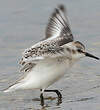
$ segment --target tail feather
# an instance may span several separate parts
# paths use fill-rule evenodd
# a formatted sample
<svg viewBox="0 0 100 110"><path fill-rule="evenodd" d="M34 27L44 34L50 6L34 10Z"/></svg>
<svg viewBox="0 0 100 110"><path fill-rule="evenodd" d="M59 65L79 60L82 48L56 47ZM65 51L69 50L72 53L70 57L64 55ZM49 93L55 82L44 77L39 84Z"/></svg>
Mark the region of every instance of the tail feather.
<svg viewBox="0 0 100 110"><path fill-rule="evenodd" d="M12 92L16 90L20 89L20 85L22 84L19 83L15 83L17 84L14 84L10 86L6 89L2 92Z"/></svg>

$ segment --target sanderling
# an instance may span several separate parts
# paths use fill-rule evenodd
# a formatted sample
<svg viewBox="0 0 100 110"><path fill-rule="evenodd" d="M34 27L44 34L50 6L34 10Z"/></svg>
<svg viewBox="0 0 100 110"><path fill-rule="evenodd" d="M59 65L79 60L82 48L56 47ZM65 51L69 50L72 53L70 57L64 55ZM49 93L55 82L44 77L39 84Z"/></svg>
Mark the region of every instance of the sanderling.
<svg viewBox="0 0 100 110"><path fill-rule="evenodd" d="M4 90L4 92L9 92L21 89L37 89L41 90L40 98L42 107L44 104L44 100L43 93L46 92L55 92L58 96L59 101L62 97L61 93L57 90L47 90L48 87L58 80L65 74L67 74L72 65L81 58L85 57L85 56L97 59L98 61L99 59L99 58L93 55L88 53L85 51L85 47L82 43L78 41L74 41L73 35L71 31L67 16L65 7L63 5L59 5L54 11L51 16L48 24L46 30L45 38L46 39L42 40L24 51L20 63L22 66L21 71L22 71L27 74L26 75L15 83L16 84L11 85L8 89Z"/></svg>

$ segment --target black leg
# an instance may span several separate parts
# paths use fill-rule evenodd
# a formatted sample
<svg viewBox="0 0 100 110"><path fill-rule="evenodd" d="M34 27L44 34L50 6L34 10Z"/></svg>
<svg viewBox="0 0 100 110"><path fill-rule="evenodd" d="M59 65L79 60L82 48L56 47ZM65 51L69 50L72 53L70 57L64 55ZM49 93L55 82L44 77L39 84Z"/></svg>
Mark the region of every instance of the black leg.
<svg viewBox="0 0 100 110"><path fill-rule="evenodd" d="M62 97L61 93L57 90L44 90L44 92L55 92L56 93L58 97L58 101L57 105L61 104L62 102Z"/></svg>
<svg viewBox="0 0 100 110"><path fill-rule="evenodd" d="M41 93L40 96L41 106L44 106L44 100L43 93Z"/></svg>
<svg viewBox="0 0 100 110"><path fill-rule="evenodd" d="M57 90L44 90L44 92L55 92L57 94L58 98L62 98L62 97L61 93Z"/></svg>

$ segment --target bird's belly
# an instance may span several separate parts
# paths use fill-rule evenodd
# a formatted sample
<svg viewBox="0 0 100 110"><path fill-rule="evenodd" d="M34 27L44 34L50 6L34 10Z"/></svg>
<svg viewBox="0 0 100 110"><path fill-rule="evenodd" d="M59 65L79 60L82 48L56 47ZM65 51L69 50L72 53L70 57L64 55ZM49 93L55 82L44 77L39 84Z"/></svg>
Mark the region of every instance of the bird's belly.
<svg viewBox="0 0 100 110"><path fill-rule="evenodd" d="M47 88L47 87L55 82L59 79L66 73L67 73L67 71L69 67L69 61L59 61L56 59L53 60L41 62L34 67L31 72L29 72L25 78L22 80L27 83L25 84L28 85L28 88L39 89L43 89Z"/></svg>

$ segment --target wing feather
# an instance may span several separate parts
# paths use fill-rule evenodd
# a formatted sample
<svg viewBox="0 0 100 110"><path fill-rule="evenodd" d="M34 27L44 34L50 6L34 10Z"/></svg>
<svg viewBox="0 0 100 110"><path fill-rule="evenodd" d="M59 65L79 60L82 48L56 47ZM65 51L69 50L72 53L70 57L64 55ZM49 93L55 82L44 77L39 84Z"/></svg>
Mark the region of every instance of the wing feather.
<svg viewBox="0 0 100 110"><path fill-rule="evenodd" d="M22 66L22 67L20 71L22 71L26 72L31 70L38 62L43 60L47 58L54 58L61 57L65 55L64 48L60 47L47 47L49 48L45 48L40 51L38 47L36 52L35 50L34 52L35 52L33 55L33 51L31 48L32 51L31 51L26 54L24 52L24 55L23 55L21 60L20 63Z"/></svg>
<svg viewBox="0 0 100 110"><path fill-rule="evenodd" d="M66 11L63 5L61 5L57 8L56 8L51 17L49 21L48 25L46 29L46 39L34 45L30 48L26 49L23 53L22 58L20 62L20 63L22 66L21 71L25 71L23 72L30 71L38 62L47 58L52 58L63 57L65 55L66 57L66 49L64 48L64 44L66 44L73 41L73 37L70 27L68 19L66 16Z"/></svg>
<svg viewBox="0 0 100 110"><path fill-rule="evenodd" d="M67 43L73 41L73 37L70 27L68 19L66 15L66 10L64 6L63 5L59 5L61 6L58 6L58 8L56 8L51 16L51 17L47 26L46 31L46 38L53 39L53 38L62 37L65 39L67 39Z"/></svg>

